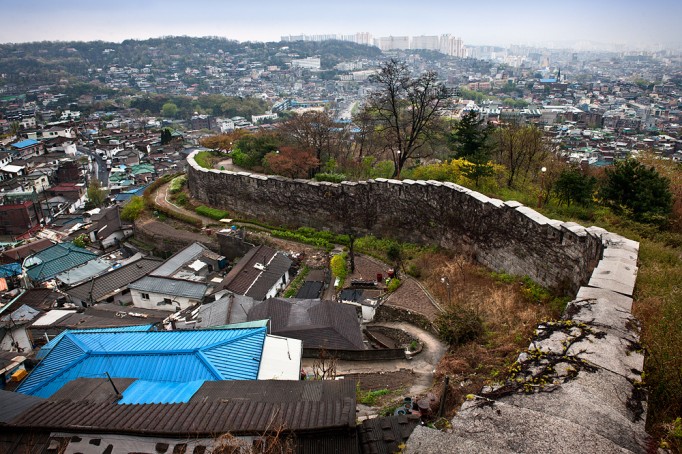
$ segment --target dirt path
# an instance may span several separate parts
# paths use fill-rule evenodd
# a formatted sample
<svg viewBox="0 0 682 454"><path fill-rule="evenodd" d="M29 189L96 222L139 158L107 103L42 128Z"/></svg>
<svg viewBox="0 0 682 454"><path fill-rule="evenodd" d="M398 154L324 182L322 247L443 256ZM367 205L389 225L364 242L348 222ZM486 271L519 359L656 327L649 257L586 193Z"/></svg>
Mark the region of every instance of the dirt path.
<svg viewBox="0 0 682 454"><path fill-rule="evenodd" d="M200 215L193 211L191 211L177 205L170 201L169 192L170 182L159 187L156 192L154 200L156 204L176 212L201 220L204 226L217 223L217 221L207 217Z"/></svg>
<svg viewBox="0 0 682 454"><path fill-rule="evenodd" d="M420 341L423 345L423 351L411 359L376 361L367 362L363 361L338 361L337 366L337 375L377 373L390 373L408 369L414 373L414 380L408 391L409 395L416 395L423 394L431 388L436 366L447 350L444 344L434 335L408 323L400 322L384 322L373 326L382 326L403 330ZM314 360L309 358L303 358L303 368L311 369Z"/></svg>
<svg viewBox="0 0 682 454"><path fill-rule="evenodd" d="M232 158L228 158L223 160L219 161L215 167L217 169L221 169L230 171L239 172L245 171L246 172L250 172L249 170L239 167L233 164L233 162Z"/></svg>

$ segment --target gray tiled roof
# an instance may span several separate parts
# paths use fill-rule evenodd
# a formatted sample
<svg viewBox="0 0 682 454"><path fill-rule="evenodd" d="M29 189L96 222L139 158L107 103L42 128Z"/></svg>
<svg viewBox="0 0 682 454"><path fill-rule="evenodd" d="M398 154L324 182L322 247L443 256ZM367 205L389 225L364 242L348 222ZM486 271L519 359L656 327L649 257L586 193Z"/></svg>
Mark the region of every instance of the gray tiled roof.
<svg viewBox="0 0 682 454"><path fill-rule="evenodd" d="M291 260L283 254L265 245L251 249L228 274L223 282L223 288L227 289L235 293L248 296L258 300L264 300L268 292L282 277L287 272L291 265ZM258 263L267 265L264 270L254 267Z"/></svg>
<svg viewBox="0 0 682 454"><path fill-rule="evenodd" d="M201 300L205 294L208 288L207 284L195 282L156 276L146 276L128 285L129 288L140 291L181 297L185 297L197 300Z"/></svg>
<svg viewBox="0 0 682 454"><path fill-rule="evenodd" d="M187 263L196 259L206 248L202 244L195 242L168 259L150 275L168 277L172 275Z"/></svg>
<svg viewBox="0 0 682 454"><path fill-rule="evenodd" d="M355 307L345 304L313 299L307 300L272 298L257 304L248 312L248 321L271 319L271 330L272 334L303 340L304 348L318 348L364 350L364 344L360 326Z"/></svg>
<svg viewBox="0 0 682 454"><path fill-rule="evenodd" d="M112 328L135 325L147 325L161 322L166 317L156 311L156 315L149 310L144 311L139 308L116 306L121 310L116 312L105 310L99 310L100 305L86 308L83 312L77 312L66 315L50 325L50 328L64 329ZM141 313L147 317L135 316L128 316L129 313ZM116 316L117 312L127 315L123 316ZM37 328L42 331L45 327Z"/></svg>
<svg viewBox="0 0 682 454"><path fill-rule="evenodd" d="M108 297L118 289L123 289L129 284L157 268L162 263L159 259L143 258L140 260L130 263L85 283L74 287L67 291L66 293L82 301L90 301L90 293L92 290L92 301L98 302Z"/></svg>

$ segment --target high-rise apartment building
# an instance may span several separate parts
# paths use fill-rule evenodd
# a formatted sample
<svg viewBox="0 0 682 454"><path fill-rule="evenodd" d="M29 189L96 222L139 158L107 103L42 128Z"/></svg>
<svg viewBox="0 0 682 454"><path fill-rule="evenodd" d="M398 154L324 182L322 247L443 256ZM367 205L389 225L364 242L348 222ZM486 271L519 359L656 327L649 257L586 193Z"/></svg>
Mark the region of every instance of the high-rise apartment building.
<svg viewBox="0 0 682 454"><path fill-rule="evenodd" d="M348 35L332 34L299 35L287 35L281 36L281 41L287 42L302 41L307 41L320 42L330 40L337 40L351 42L358 44L369 45L373 45L373 39L371 34L367 32L360 32Z"/></svg>
<svg viewBox="0 0 682 454"><path fill-rule="evenodd" d="M448 34L440 35L440 52L441 52L447 55L463 58L467 56L466 53L463 42L461 38L452 36Z"/></svg>
<svg viewBox="0 0 682 454"><path fill-rule="evenodd" d="M375 46L379 47L382 51L399 50L405 50L410 49L410 40L409 36L390 36L388 37L381 37L375 39Z"/></svg>
<svg viewBox="0 0 682 454"><path fill-rule="evenodd" d="M411 44L411 49L419 49L439 51L441 47L439 37L435 35L431 36L416 36L412 37Z"/></svg>
<svg viewBox="0 0 682 454"><path fill-rule="evenodd" d="M371 34L367 32L360 32L348 35L336 34L294 35L286 35L281 37L281 40L286 42L301 41L312 41L319 42L329 40L336 40L352 42L364 45L373 45L380 48L383 51L417 49L421 49L438 51L447 55L463 58L467 56L466 50L461 38L452 36L448 34L440 35L421 35L410 38L409 36L393 36L373 38Z"/></svg>

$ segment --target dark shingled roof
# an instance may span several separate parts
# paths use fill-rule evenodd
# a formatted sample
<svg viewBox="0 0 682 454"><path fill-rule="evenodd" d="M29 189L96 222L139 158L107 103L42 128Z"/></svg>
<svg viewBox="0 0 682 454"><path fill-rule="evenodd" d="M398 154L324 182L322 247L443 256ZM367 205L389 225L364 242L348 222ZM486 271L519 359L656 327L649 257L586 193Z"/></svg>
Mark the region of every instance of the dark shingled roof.
<svg viewBox="0 0 682 454"><path fill-rule="evenodd" d="M186 436L207 436L229 432L234 435L259 434L282 427L286 430L307 432L324 430L343 431L349 439L355 439L355 381L249 381L245 383L237 381L206 382L187 404L154 404L120 405L113 400L105 401L109 395L106 389L107 384L113 398L113 390L105 379L89 379L99 383L85 384L88 379L69 383L50 400L45 400L13 420L11 425L18 429L61 431L79 431L86 425L89 431L131 434ZM79 386L85 388L85 395L80 393ZM357 452L345 449L338 452ZM79 400L62 400L72 398Z"/></svg>
<svg viewBox="0 0 682 454"><path fill-rule="evenodd" d="M6 250L0 254L0 263L4 264L23 261L28 256L46 249L54 244L53 242L48 239L41 239L36 241L16 247L16 248Z"/></svg>
<svg viewBox="0 0 682 454"><path fill-rule="evenodd" d="M296 295L296 298L307 299L319 298L321 294L324 285L322 282L310 281L306 281L299 290Z"/></svg>
<svg viewBox="0 0 682 454"><path fill-rule="evenodd" d="M397 415L399 416L382 417L364 420L358 429L361 449L362 454L390 454L402 451L399 445L407 441L416 426L421 422L418 416Z"/></svg>
<svg viewBox="0 0 682 454"><path fill-rule="evenodd" d="M117 231L132 227L131 224L122 222L120 218L120 207L116 205L103 209L97 214L93 215L91 219L92 223L87 232L96 231L97 240L103 240L113 233Z"/></svg>
<svg viewBox="0 0 682 454"><path fill-rule="evenodd" d="M0 425L5 424L9 422L16 417L44 401L43 398L36 397L10 391L0 390Z"/></svg>
<svg viewBox="0 0 682 454"><path fill-rule="evenodd" d="M116 293L118 289L124 289L129 284L147 274L160 266L163 262L157 259L147 258L143 258L134 262L127 264L108 273L99 276L87 282L69 289L66 293L79 300L84 301L90 301L90 295L92 291L92 301L99 302Z"/></svg>
<svg viewBox="0 0 682 454"><path fill-rule="evenodd" d="M365 349L359 321L356 310L353 306L327 301L312 299L306 300L271 298L253 307L248 314L248 321L270 319L272 334L303 340L304 348L318 348L360 350Z"/></svg>
<svg viewBox="0 0 682 454"><path fill-rule="evenodd" d="M248 251L245 255L227 275L222 283L222 287L237 294L249 296L257 300L264 300L269 290L274 287L291 266L291 260L281 253L265 245L261 245ZM266 269L260 269L255 267L256 264L264 265Z"/></svg>
<svg viewBox="0 0 682 454"><path fill-rule="evenodd" d="M44 310L48 310L53 307L59 298L66 298L65 294L46 288L27 289L16 301L17 304L25 304L35 309Z"/></svg>
<svg viewBox="0 0 682 454"><path fill-rule="evenodd" d="M86 401L99 404L100 403L113 402L116 397L116 393L108 379L92 378L79 378L68 383L51 396L49 400L56 401ZM123 393L136 379L132 378L112 378L112 381L119 393Z"/></svg>

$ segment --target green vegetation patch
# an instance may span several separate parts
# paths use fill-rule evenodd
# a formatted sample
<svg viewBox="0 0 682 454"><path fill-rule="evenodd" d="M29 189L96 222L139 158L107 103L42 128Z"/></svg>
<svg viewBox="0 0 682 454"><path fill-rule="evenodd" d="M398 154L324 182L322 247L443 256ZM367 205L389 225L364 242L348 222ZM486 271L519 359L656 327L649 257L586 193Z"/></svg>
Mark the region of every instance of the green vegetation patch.
<svg viewBox="0 0 682 454"><path fill-rule="evenodd" d="M223 219L229 216L229 213L226 211L209 207L204 205L202 205L195 208L196 213L208 217L212 219L217 220Z"/></svg>
<svg viewBox="0 0 682 454"><path fill-rule="evenodd" d="M371 406L376 406L380 397L390 394L392 392L388 389L384 389L369 391L361 391L358 386L357 393L357 402L364 405Z"/></svg>
<svg viewBox="0 0 682 454"><path fill-rule="evenodd" d="M302 267L297 275L291 282L289 286L284 293L284 298L291 298L296 295L303 284L307 275L308 275L310 269L307 265Z"/></svg>
<svg viewBox="0 0 682 454"><path fill-rule="evenodd" d="M186 184L187 180L187 176L185 175L180 175L172 180L169 187L169 191L171 194L175 194L182 190L183 186Z"/></svg>
<svg viewBox="0 0 682 454"><path fill-rule="evenodd" d="M145 209L145 202L143 198L138 196L133 196L123 208L120 215L122 220L129 221L135 221L141 214Z"/></svg>
<svg viewBox="0 0 682 454"><path fill-rule="evenodd" d="M218 156L216 156L215 152L209 151L203 151L196 154L194 158L195 162L201 167L208 169L213 169L218 160Z"/></svg>

